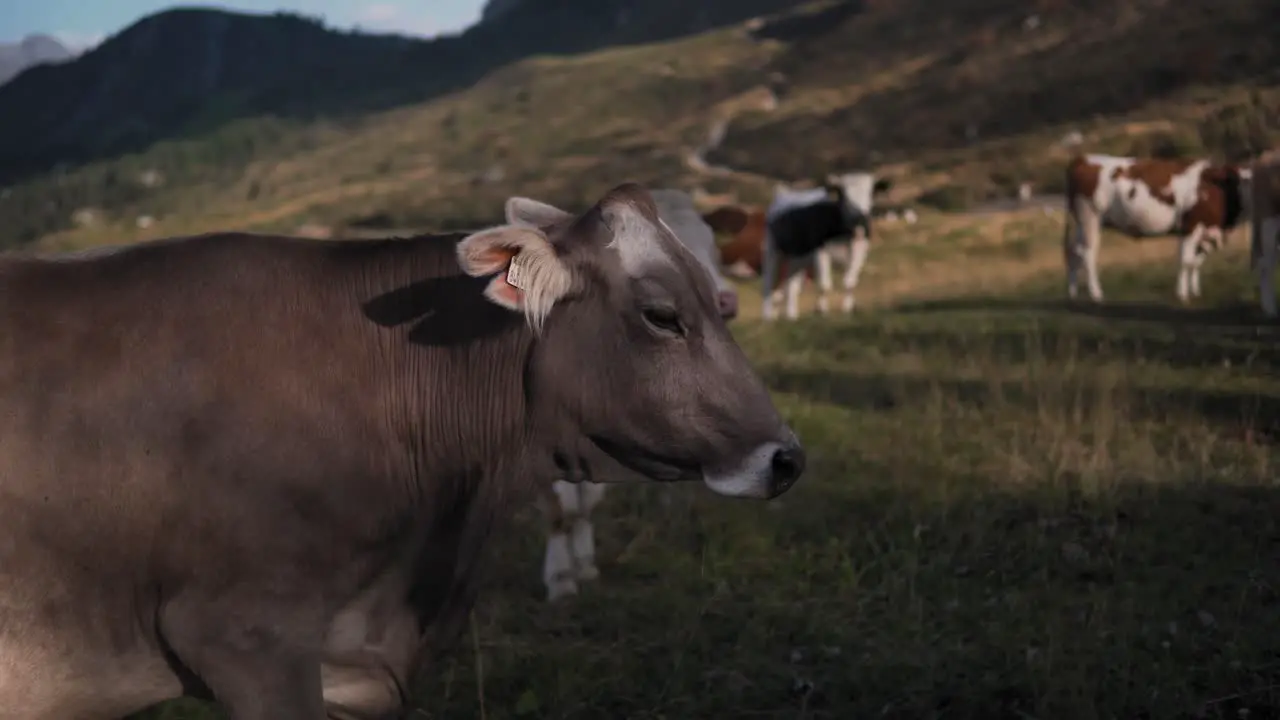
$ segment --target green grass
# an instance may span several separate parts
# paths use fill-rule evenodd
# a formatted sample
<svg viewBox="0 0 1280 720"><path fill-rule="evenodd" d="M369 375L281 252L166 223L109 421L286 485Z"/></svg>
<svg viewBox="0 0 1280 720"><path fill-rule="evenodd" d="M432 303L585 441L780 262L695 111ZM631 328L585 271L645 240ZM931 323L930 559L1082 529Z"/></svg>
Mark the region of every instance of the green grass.
<svg viewBox="0 0 1280 720"><path fill-rule="evenodd" d="M596 523L602 579L562 605L545 605L539 578L543 535L532 507L493 549L500 559L470 634L418 693L423 718L1212 718L1273 717L1280 705L1280 526L1280 455L1273 444L1280 434L1280 327L1257 325L1240 255L1212 261L1204 281L1209 297L1194 310L1171 307L1173 266L1115 266L1103 273L1110 305L1068 307L1059 301L1061 270L1031 276L1003 294L963 294L775 326L740 321L734 330L809 449L809 473L789 494L768 504L720 499L701 486L613 488ZM200 706L175 704L151 718L207 720Z"/></svg>

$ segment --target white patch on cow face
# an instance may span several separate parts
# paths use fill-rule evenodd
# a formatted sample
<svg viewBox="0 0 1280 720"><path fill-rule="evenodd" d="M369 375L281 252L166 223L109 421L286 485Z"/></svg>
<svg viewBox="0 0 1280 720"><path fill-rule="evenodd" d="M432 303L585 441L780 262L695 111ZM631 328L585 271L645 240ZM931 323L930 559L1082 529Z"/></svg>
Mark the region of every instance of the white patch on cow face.
<svg viewBox="0 0 1280 720"><path fill-rule="evenodd" d="M704 471L704 484L714 492L727 497L767 499L788 488L803 468L802 464L789 469L777 467L780 454L788 453L788 446L778 442L766 442L756 448L734 467L724 471L714 472ZM795 472L790 477L780 478L777 474L781 472L786 473Z"/></svg>
<svg viewBox="0 0 1280 720"><path fill-rule="evenodd" d="M858 172L839 175L830 178L833 182L841 187L849 203L863 214L869 216L872 210L875 179L872 173Z"/></svg>
<svg viewBox="0 0 1280 720"><path fill-rule="evenodd" d="M630 203L621 203L607 208L604 212L605 221L613 235L607 246L618 252L624 272L631 277L642 277L653 265L672 264L672 252L681 246L672 231L672 245L665 244L659 228ZM669 229L659 218L659 223L670 233Z"/></svg>

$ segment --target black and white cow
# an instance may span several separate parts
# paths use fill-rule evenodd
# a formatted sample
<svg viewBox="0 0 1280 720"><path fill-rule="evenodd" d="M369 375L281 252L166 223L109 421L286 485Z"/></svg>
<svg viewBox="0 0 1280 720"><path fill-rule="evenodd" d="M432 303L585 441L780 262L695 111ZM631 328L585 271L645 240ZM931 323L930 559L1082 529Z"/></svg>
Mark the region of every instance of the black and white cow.
<svg viewBox="0 0 1280 720"><path fill-rule="evenodd" d="M767 227L762 274L763 318L772 321L776 316L775 304L782 289L777 277L781 258L786 257L789 275L786 285L786 319L795 319L798 315L798 301L804 278L804 269L811 257L815 261L819 287L818 312L828 312L831 287L831 243L848 238L850 242L848 261L842 283L845 292L842 309L849 313L854 307L854 293L870 248L873 195L889 187L886 181L877 181L872 173L856 172L830 176L823 186L811 189L795 190L779 185L766 212Z"/></svg>

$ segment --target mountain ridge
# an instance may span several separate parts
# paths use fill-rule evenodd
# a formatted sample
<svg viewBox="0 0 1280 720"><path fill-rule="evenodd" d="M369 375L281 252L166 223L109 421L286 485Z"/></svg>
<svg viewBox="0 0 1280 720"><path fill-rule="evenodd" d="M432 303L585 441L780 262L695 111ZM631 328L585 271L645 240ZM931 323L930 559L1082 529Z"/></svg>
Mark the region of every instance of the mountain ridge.
<svg viewBox="0 0 1280 720"><path fill-rule="evenodd" d="M623 178L760 202L776 181L811 180L827 172L863 167L895 178L895 199L951 208L1013 195L1024 181L1049 194L1062 182L1062 164L1073 149L1059 140L1078 135L1087 151L1241 158L1280 139L1280 48L1256 30L1280 21L1280 6L1265 0L1191 0L1175 6L1166 1L965 0L943 6L923 0L789 3L780 11L729 22L744 6L717 10L707 31L694 32L675 1L656 3L618 27L618 0L584 16L582 0L543 0L434 43L404 39L389 77L384 65L347 58L300 90L288 74L255 67L254 98L219 90L197 103L167 136L150 144L13 183L0 215L12 243L42 240L60 246L227 227L287 231L305 222L341 227L466 227L490 221L506 196L519 193L568 206L582 202ZM345 106L347 112L319 113L313 103L291 113L286 100L314 100L306 90ZM286 112L226 110L233 100L252 110L261 96ZM97 225L74 227L79 208L99 208ZM168 178L163 187L136 182L154 170ZM535 22L559 28L557 36L529 33ZM328 43L352 39L322 29ZM707 166L729 166L735 173L707 172ZM340 87L343 76L366 87Z"/></svg>
<svg viewBox="0 0 1280 720"><path fill-rule="evenodd" d="M800 0L736 0L688 14L679 0L608 0L590 4L577 0L552 0L538 4L525 3L455 35L427 39L331 29L315 18L283 12L266 15L193 7L175 7L141 18L72 62L37 68L0 87L0 183L11 183L67 162L77 164L141 149L159 141L184 137L240 118L268 115L305 119L351 117L426 101L468 87L493 70L534 54L579 54L607 46L642 42L701 31L763 12L791 7ZM619 14L643 5L645 12L628 19Z"/></svg>
<svg viewBox="0 0 1280 720"><path fill-rule="evenodd" d="M52 36L41 33L32 33L13 43L0 43L0 85L3 85L29 68L42 64L63 62L75 57L76 53Z"/></svg>

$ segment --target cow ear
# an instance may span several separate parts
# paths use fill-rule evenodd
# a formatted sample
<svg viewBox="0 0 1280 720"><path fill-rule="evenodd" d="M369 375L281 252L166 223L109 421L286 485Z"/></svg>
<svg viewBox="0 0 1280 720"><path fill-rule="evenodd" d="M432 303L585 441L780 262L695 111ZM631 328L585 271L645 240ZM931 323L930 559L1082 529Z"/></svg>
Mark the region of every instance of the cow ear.
<svg viewBox="0 0 1280 720"><path fill-rule="evenodd" d="M538 332L555 303L567 295L574 286L572 271L558 256L546 236L539 230L506 224L469 235L457 244L457 257L461 268L468 276L479 277L496 274L483 293L490 301L510 310L524 313L532 329Z"/></svg>
<svg viewBox="0 0 1280 720"><path fill-rule="evenodd" d="M553 206L527 197L513 196L508 199L505 204L505 215L507 223L514 226L544 229L574 219L571 214Z"/></svg>

